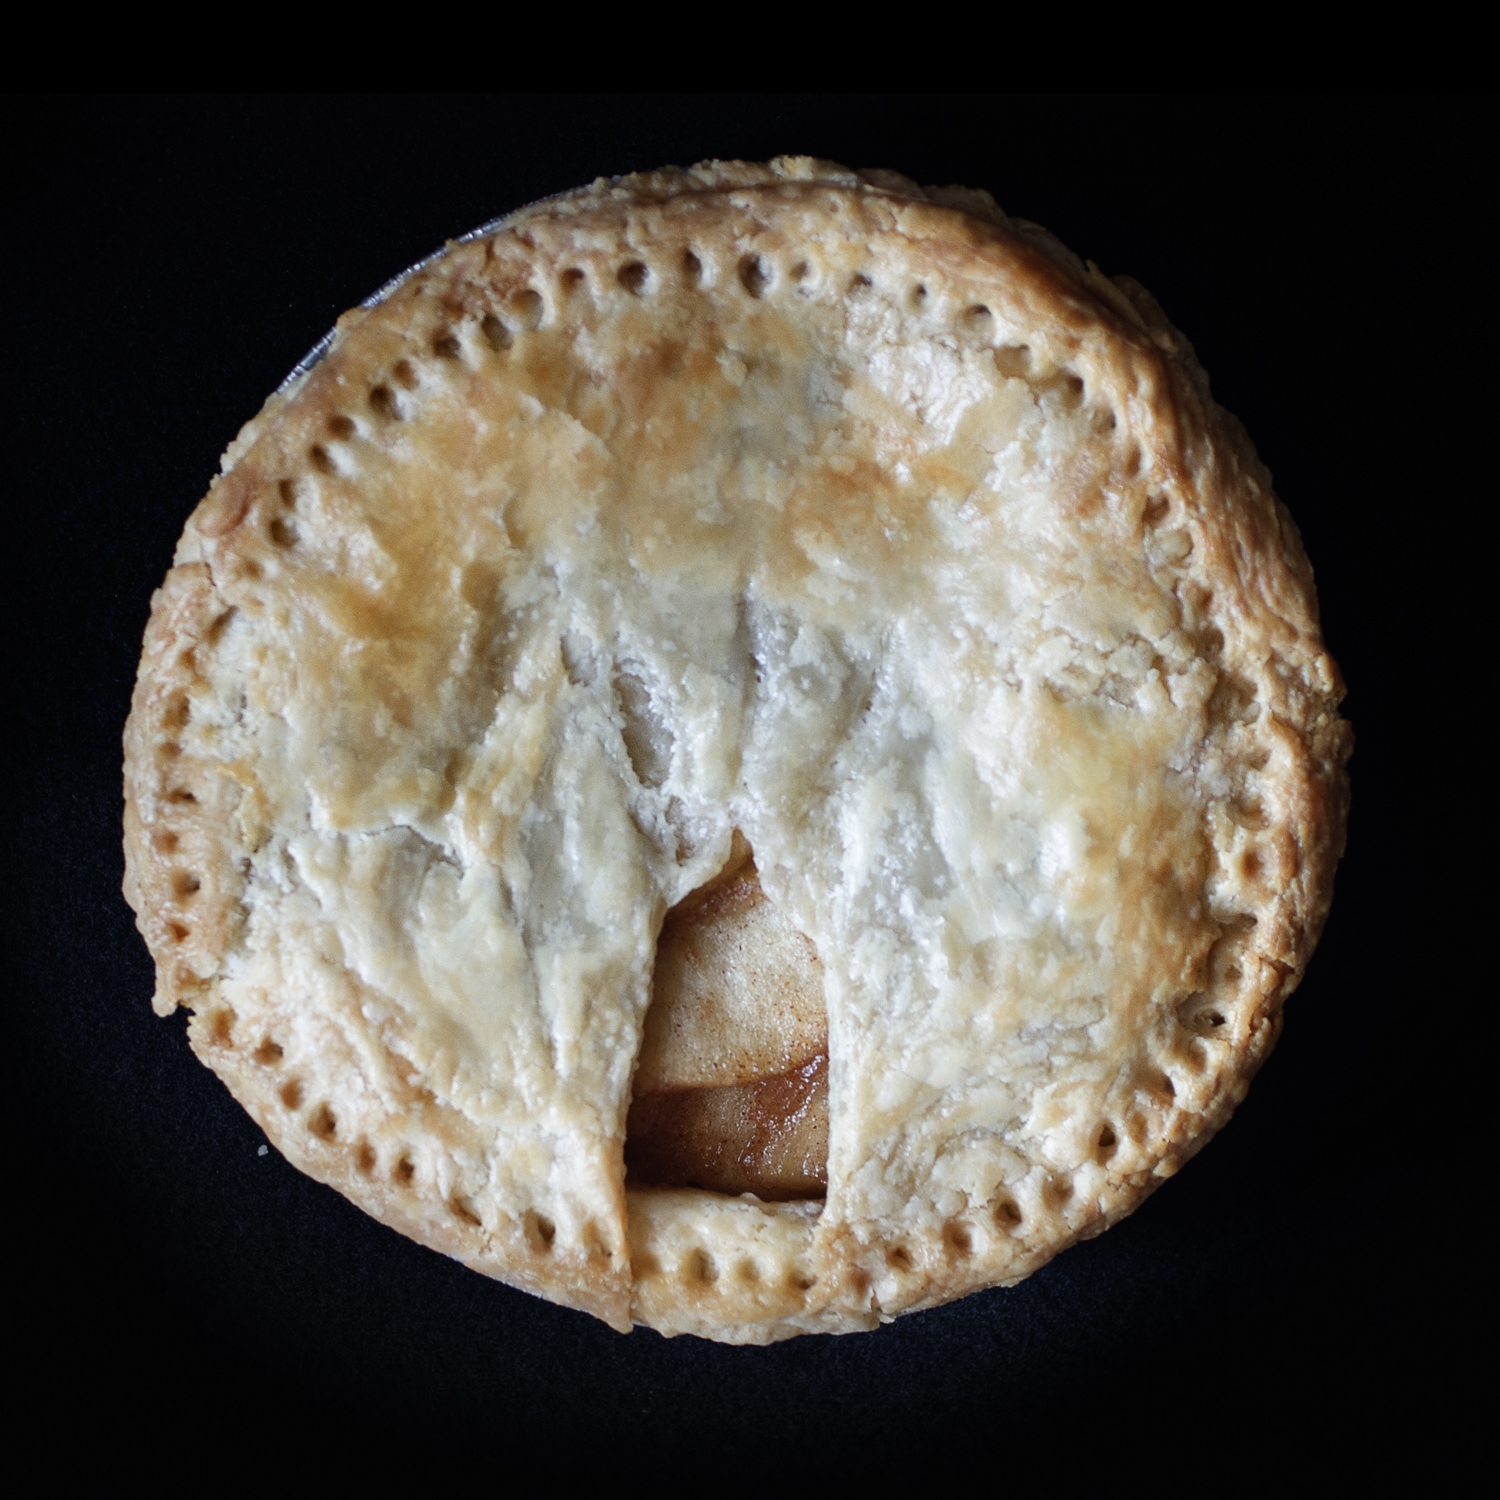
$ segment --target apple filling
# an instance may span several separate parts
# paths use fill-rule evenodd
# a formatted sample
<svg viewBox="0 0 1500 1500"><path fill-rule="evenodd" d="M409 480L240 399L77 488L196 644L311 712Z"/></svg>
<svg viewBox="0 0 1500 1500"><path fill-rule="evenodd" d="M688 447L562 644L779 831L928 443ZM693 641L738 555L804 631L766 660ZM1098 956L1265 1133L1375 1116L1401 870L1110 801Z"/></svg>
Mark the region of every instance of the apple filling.
<svg viewBox="0 0 1500 1500"><path fill-rule="evenodd" d="M828 1138L827 1019L820 963L811 941L793 926L762 890L749 844L737 830L730 858L722 871L667 914L659 940L653 987L628 1119L625 1158L631 1186L694 1187L734 1195L750 1192L765 1200L819 1197L825 1192Z"/></svg>

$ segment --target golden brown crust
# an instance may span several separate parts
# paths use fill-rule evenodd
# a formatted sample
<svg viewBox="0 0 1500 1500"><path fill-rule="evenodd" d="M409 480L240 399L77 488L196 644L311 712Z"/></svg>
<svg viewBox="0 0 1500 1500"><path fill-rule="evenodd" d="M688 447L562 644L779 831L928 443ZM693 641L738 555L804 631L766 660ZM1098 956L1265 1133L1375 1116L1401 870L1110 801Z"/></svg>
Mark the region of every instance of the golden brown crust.
<svg viewBox="0 0 1500 1500"><path fill-rule="evenodd" d="M395 1227L488 1273L606 1318L744 1342L855 1328L1021 1276L1125 1214L1222 1125L1267 1053L1326 916L1345 826L1350 739L1301 541L1239 425L1216 407L1190 347L1136 282L1112 280L980 196L794 159L647 173L534 205L345 320L327 358L248 427L194 518L151 617L126 742L126 890L158 968L158 1008L193 1007L192 1043L292 1160ZM725 860L732 828L753 823L764 878L830 967L829 1203L766 1205L686 1192L623 1193L623 1124L661 914ZM686 534L724 519L694 499L656 541L650 519L689 459L749 516L723 656L670 680L655 653L674 627L658 592L649 629L606 602L590 627L554 581L616 514L635 576L654 577L655 555L697 559ZM583 897L545 874L567 839L594 841L570 868L614 882L576 922L611 984L591 990L531 915ZM745 719L746 769L719 772L714 728L753 702L783 715L762 745ZM893 876L859 851L887 825L938 849ZM563 535L561 501L593 487L619 497ZM851 601L908 632L899 652L850 624ZM785 427L755 467L731 472L718 455ZM779 742L817 749L819 784L775 758ZM475 1010L474 951L509 979ZM930 746L904 783L882 778L914 742ZM678 646L690 656L717 628L701 610ZM528 832L544 812L565 831L543 849ZM902 671L954 672L949 697ZM943 809L982 784L988 791L955 821ZM724 686L746 659L767 682ZM445 462L465 477L457 499L441 488ZM812 704L846 704L823 729Z"/></svg>

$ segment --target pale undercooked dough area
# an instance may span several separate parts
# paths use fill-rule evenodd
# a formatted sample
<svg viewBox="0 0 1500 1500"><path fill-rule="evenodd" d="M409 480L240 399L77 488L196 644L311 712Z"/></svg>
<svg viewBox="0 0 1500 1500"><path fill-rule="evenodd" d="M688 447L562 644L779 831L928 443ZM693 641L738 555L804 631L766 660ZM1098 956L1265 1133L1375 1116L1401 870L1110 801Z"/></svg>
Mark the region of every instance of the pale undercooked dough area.
<svg viewBox="0 0 1500 1500"><path fill-rule="evenodd" d="M1326 910L1326 849L1309 833L1339 750L1334 672L1318 640L1305 568L1260 477L1219 432L1122 292L1088 292L1020 235L806 166L727 186L565 199L448 256L349 327L306 384L249 431L185 537L149 641L134 725L133 888L162 971L161 1001L194 1004L196 1044L296 1160L395 1225L494 1274L610 1318L749 1341L849 1327L1020 1275L1130 1206L1233 1106ZM683 1191L625 1197L622 1144L663 914L725 865L740 829L779 922L817 954L827 1026L827 1203L769 1205ZM170 883L199 846L200 917ZM700 1088L734 1068L702 1044Z"/></svg>

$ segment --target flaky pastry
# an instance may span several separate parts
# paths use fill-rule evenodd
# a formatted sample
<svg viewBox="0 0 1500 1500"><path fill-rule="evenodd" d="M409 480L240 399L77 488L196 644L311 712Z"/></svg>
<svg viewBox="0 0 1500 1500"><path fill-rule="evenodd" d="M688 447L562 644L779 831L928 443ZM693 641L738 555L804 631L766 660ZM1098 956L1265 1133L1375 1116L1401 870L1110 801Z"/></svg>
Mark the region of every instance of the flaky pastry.
<svg viewBox="0 0 1500 1500"><path fill-rule="evenodd" d="M602 179L458 242L340 322L328 348L243 429L187 527L151 614L126 741L126 892L158 968L157 1011L191 1007L190 1041L291 1162L399 1231L501 1280L607 1320L743 1343L857 1329L1022 1276L1126 1214L1223 1124L1268 1052L1326 915L1344 831L1349 734L1298 534L1239 425L1215 406L1191 350L1138 283L1107 277L982 194L799 158Z"/></svg>

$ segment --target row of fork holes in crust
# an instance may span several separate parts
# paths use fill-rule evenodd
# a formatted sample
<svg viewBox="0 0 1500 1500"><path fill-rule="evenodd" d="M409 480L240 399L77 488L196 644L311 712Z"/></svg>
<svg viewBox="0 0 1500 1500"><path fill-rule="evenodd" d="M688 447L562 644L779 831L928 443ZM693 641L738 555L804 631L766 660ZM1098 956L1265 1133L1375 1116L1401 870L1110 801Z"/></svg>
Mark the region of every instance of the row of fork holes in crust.
<svg viewBox="0 0 1500 1500"><path fill-rule="evenodd" d="M174 905L184 907L191 903L203 886L200 874L180 865L169 873L169 887ZM182 731L191 720L191 701L186 691L179 691L169 699L162 713L161 722L163 729ZM151 844L158 853L170 856L176 853L180 845L180 835L176 830L158 825L151 833ZM164 801L171 806L183 807L195 804L198 799L189 787L179 784L165 791ZM167 770L181 757L182 747L179 740L170 737L158 745L157 756ZM191 930L182 920L172 919L166 923L167 934L174 944L183 944L191 935ZM178 653L177 664L179 668L190 672L196 669L196 646L190 645ZM213 623L204 638L204 644L213 645L231 612L226 612Z"/></svg>
<svg viewBox="0 0 1500 1500"><path fill-rule="evenodd" d="M526 1214L522 1224L529 1247L537 1254L550 1254L555 1240L555 1223L534 1209ZM683 1261L684 1279L702 1285L714 1284L720 1277L719 1264L709 1252L698 1247ZM943 1247L949 1258L964 1259L975 1253L972 1229L957 1220L943 1227ZM308 1115L309 1132L327 1144L337 1138L337 1118L325 1100ZM992 1216L997 1229L1014 1235L1025 1221L1016 1200L1006 1196L995 1205ZM1043 1189L1043 1201L1048 1208L1057 1212L1073 1197L1072 1179L1060 1176L1049 1179ZM1107 1161L1117 1150L1118 1138L1113 1126L1106 1122L1096 1134L1095 1150L1098 1161ZM294 1077L283 1084L278 1093L283 1106L297 1112L305 1102L302 1083ZM269 1037L255 1050L255 1061L271 1068L282 1061L285 1049ZM408 1154L403 1153L392 1168L392 1180L404 1188L412 1185L416 1171ZM477 1228L482 1222L469 1201L455 1193L449 1205L456 1217ZM371 1176L379 1162L369 1143L362 1141L356 1146L356 1165L363 1175ZM888 1263L899 1272L909 1272L915 1264L908 1248L897 1245L887 1253ZM739 1261L735 1273L742 1282L754 1283L761 1279L760 1267L751 1259ZM816 1280L794 1270L788 1279L798 1290L808 1290ZM1163 1075L1163 1091L1174 1093L1175 1089Z"/></svg>
<svg viewBox="0 0 1500 1500"><path fill-rule="evenodd" d="M392 367L390 380L379 382L370 389L367 402L373 415L383 423L404 420L408 414L404 393L415 390L421 380L411 360L401 359ZM298 503L298 482L293 479L282 479L278 487L283 514L275 516L268 523L268 533L273 544L283 549L295 546L299 538L293 515ZM308 446L307 455L310 466L321 475L334 476L340 472L338 461L327 443L319 442ZM359 424L347 414L337 413L329 418L327 425L329 439L340 442L351 440L359 434ZM440 338L435 352L441 355L457 355L459 351L455 340L450 347ZM498 320L486 318L485 327L487 334L492 323L499 328Z"/></svg>
<svg viewBox="0 0 1500 1500"><path fill-rule="evenodd" d="M310 1133L325 1143L333 1143L337 1138L338 1126L337 1118L327 1101L322 1101L311 1111L306 1122ZM456 1192L450 1198L448 1206L454 1217L471 1227L482 1227L482 1221L470 1200ZM359 1172L366 1177L373 1177L379 1164L377 1154L368 1141L361 1140L354 1146L354 1161ZM390 1175L396 1185L408 1189L415 1182L416 1170L409 1154L402 1152L393 1165ZM554 1232L551 1222L540 1215L529 1215L527 1227L528 1238L549 1249ZM283 1084L279 1091L280 1100L287 1109L294 1112L300 1110L304 1102L304 1090L300 1080L293 1078ZM253 1058L263 1066L274 1067L284 1058L284 1048L272 1039L266 1038L256 1050Z"/></svg>
<svg viewBox="0 0 1500 1500"><path fill-rule="evenodd" d="M311 1133L324 1143L331 1143L338 1138L338 1123L336 1115L327 1101L321 1101L309 1114L307 1124ZM301 1080L294 1077L284 1082L278 1092L281 1103L290 1111L300 1111L305 1101L305 1091ZM265 1067L276 1067L284 1058L284 1048L272 1038L265 1038L253 1053L254 1061ZM378 1157L367 1141L359 1141L355 1147L355 1165L364 1176L372 1176L378 1165ZM392 1182L408 1188L415 1180L415 1167L409 1155L403 1151L391 1169ZM460 1215L479 1222L463 1199L454 1199L466 1211Z"/></svg>
<svg viewBox="0 0 1500 1500"><path fill-rule="evenodd" d="M169 875L169 887L174 904L179 907L187 906L200 890L202 884L200 876L188 868L178 867ZM168 703L162 717L163 726L179 730L186 727L191 715L190 703L186 693L177 693ZM163 828L155 831L152 840L154 847L160 852L169 855L176 852L180 841L176 831ZM158 752L161 759L167 762L175 761L182 753L180 743L174 739L163 742ZM175 918L167 923L168 933L174 942L183 943L190 935L190 929ZM182 804L196 802L196 798L186 787L177 787L167 793L167 801Z"/></svg>
<svg viewBox="0 0 1500 1500"><path fill-rule="evenodd" d="M180 908L190 904L201 888L202 882L198 874L184 867L172 869L169 878L169 887L174 905ZM166 722L180 728L186 724L190 712L186 695L178 695L167 709ZM180 835L169 829L158 829L153 836L153 844L161 852L169 855L177 851ZM191 936L191 930L185 923L174 918L165 923L168 934L174 943L181 944ZM196 798L187 788L177 787L167 794L167 801L180 804L195 802ZM174 760L181 754L181 745L172 740L161 747L163 759Z"/></svg>
<svg viewBox="0 0 1500 1500"><path fill-rule="evenodd" d="M535 1254L550 1254L555 1241L555 1224L548 1217L532 1209L524 1216L523 1227L527 1242ZM683 1262L684 1280L709 1286L720 1279L719 1264L707 1250L698 1247ZM972 1231L957 1221L944 1227L944 1249L955 1258L967 1258L974 1250ZM311 1133L324 1142L335 1141L338 1121L326 1100L313 1110L307 1121ZM1006 1198L994 1210L995 1223L1005 1232L1014 1232L1022 1222L1022 1213L1013 1200ZM284 1083L278 1093L283 1105L291 1111L300 1110L305 1099L301 1081L294 1078ZM268 1037L255 1052L255 1060L265 1066L276 1066L284 1057L284 1048ZM377 1164L376 1154L367 1142L361 1141L356 1148L356 1165L365 1176L372 1175ZM457 1217L478 1228L482 1222L468 1201L455 1193L449 1205ZM402 1153L391 1175L400 1186L411 1186L416 1172L408 1155ZM746 1257L734 1267L738 1279L751 1285L761 1280L763 1273L756 1262ZM807 1291L817 1279L795 1268L788 1273L788 1283L799 1291ZM910 1253L899 1246L887 1258L900 1271L912 1268ZM1071 1183L1066 1183L1055 1207L1071 1196Z"/></svg>
<svg viewBox="0 0 1500 1500"><path fill-rule="evenodd" d="M479 320L479 335L497 353L511 348L517 330L532 331L541 325L546 311L545 300L531 287L512 296L505 319L491 311ZM752 299L762 300L782 279L795 285L805 280L811 271L807 260L798 259L781 273L767 257L751 253L740 258L734 271L737 282ZM613 280L634 297L648 297L671 279L643 260L633 259L618 266ZM995 349L996 363L1004 374L1028 378L1031 373L1032 359L1029 345L1004 345ZM970 304L957 315L957 323L967 331L985 337L993 331L995 317L985 304ZM683 251L678 262L679 281L690 286L704 286L709 279L701 256L690 249ZM433 336L432 350L440 358L458 359L464 346L455 327L446 327ZM589 277L583 269L572 266L559 277L560 300L569 300L583 288ZM1083 380L1066 370L1058 378L1065 404L1076 405L1082 400ZM380 415L393 415L400 409L389 386L378 386L372 396L372 405ZM906 298L910 310L917 314L926 308L930 293L923 283L913 283ZM870 276L857 272L847 283L846 295L857 298L875 285Z"/></svg>
<svg viewBox="0 0 1500 1500"><path fill-rule="evenodd" d="M556 1239L555 1223L545 1215L531 1209L523 1218L523 1232L533 1254L550 1255ZM701 1247L692 1251L682 1262L683 1279L698 1286L710 1286L720 1280L720 1267L714 1256ZM313 1109L306 1122L311 1133L326 1144L337 1139L337 1119L330 1105L324 1100ZM956 1223L944 1227L944 1245L950 1254L964 1259L973 1252L973 1236L967 1227ZM278 1091L281 1103L290 1111L300 1111L305 1100L302 1082L295 1077L286 1081ZM265 1038L254 1052L254 1060L265 1067L275 1067L284 1059L284 1048L272 1038ZM997 1206L994 1217L998 1226L1010 1232L1019 1226L1023 1217L1013 1200L1005 1199ZM482 1221L468 1200L455 1193L448 1204L455 1216L473 1227L482 1227ZM360 1140L355 1149L356 1166L364 1176L372 1176L379 1160L368 1142ZM734 1265L735 1276L743 1283L753 1285L763 1280L763 1270L753 1259L743 1258ZM392 1170L392 1180L404 1187L412 1186L416 1172L408 1154L402 1153ZM816 1282L817 1278L795 1267L787 1272L787 1284L795 1290L807 1292ZM888 1258L899 1269L911 1269L910 1253L899 1247Z"/></svg>
<svg viewBox="0 0 1500 1500"><path fill-rule="evenodd" d="M970 1226L958 1221L952 1221L944 1226L941 1238L943 1251L946 1257L953 1260L966 1260L975 1253L974 1232ZM1012 1233L1020 1224L1023 1218L1014 1200L1006 1199L994 1209L993 1217L997 1227L1003 1232ZM886 1251L886 1263L899 1274L907 1274L916 1270L916 1261L909 1247L899 1244Z"/></svg>
<svg viewBox="0 0 1500 1500"><path fill-rule="evenodd" d="M543 320L546 305L535 289L526 288L511 299L509 321L490 311L478 322L478 334L492 351L499 354L513 347L516 330L535 330ZM416 389L420 379L411 361L403 358L393 368L390 381L380 381L369 391L368 404L374 416L384 422L405 420L408 412L402 393ZM749 254L738 263L738 281L752 298L762 298L776 281L774 270L764 257ZM659 283L659 275L644 261L632 260L617 268L616 281L634 296L646 296ZM1001 374L1032 380L1032 353L1026 344L996 346L993 357ZM1055 392L1064 408L1074 410L1084 402L1084 380L1065 368L1041 383ZM463 357L463 344L455 327L441 329L431 341L435 356L452 361ZM976 303L959 314L960 324L985 337L994 325L989 307ZM336 475L339 464L326 444L314 443L308 450L309 463L320 473ZM283 548L296 545L296 526L285 516L273 519L269 526L272 542ZM684 280L693 285L703 284L704 264L692 250L684 252L680 263ZM347 441L358 433L357 423L347 415L337 414L328 423L331 438ZM586 281L586 273L575 267L563 272L560 281L564 295L573 295ZM907 300L914 311L920 311L929 297L926 287L918 282L910 290ZM849 281L848 294L856 296L874 285L869 277L858 273ZM787 278L796 283L808 274L807 262L798 261L788 269ZM1110 430L1117 424L1113 412L1102 411L1099 418ZM1139 450L1132 450L1132 464L1139 465ZM282 483L284 497L289 495L290 480Z"/></svg>
<svg viewBox="0 0 1500 1500"><path fill-rule="evenodd" d="M752 1257L742 1257L726 1268L714 1254L702 1247L696 1247L682 1257L678 1267L678 1276L683 1283L697 1290L716 1288L725 1290L735 1285L754 1286L766 1284L767 1276L765 1268ZM797 1292L806 1292L816 1285L817 1277L795 1264L785 1272L783 1279L788 1288ZM657 1273L660 1265L649 1252L638 1257L635 1268L637 1275L646 1276Z"/></svg>
<svg viewBox="0 0 1500 1500"><path fill-rule="evenodd" d="M1202 1035L1212 1035L1228 1023L1221 1007L1214 1004L1185 1002L1180 1018L1185 1027ZM326 1141L335 1139L338 1122L326 1100L314 1112L309 1122L313 1134ZM1105 1121L1095 1134L1095 1157L1101 1163L1111 1158L1118 1148L1119 1139L1115 1126ZM253 1057L263 1066L276 1066L284 1056L284 1048L268 1037L257 1049ZM1013 1200L1005 1199L995 1209L996 1222L1003 1228L1012 1229L1021 1223L1021 1214ZM301 1082L294 1078L283 1085L280 1094L283 1104L290 1110L299 1109L304 1101ZM1176 1097L1176 1087L1169 1075L1161 1071L1151 1086L1153 1092L1165 1098ZM412 1181L413 1167L405 1155L397 1163L393 1176L405 1185ZM361 1144L361 1170L370 1171L374 1164L373 1154L367 1145ZM551 1223L538 1217L536 1238L547 1245L551 1244L551 1231L540 1227ZM1232 981L1239 977L1239 968L1231 963L1223 976ZM949 1237L956 1249L963 1249L963 1245ZM1061 1196L1066 1200L1070 1188Z"/></svg>
<svg viewBox="0 0 1500 1500"><path fill-rule="evenodd" d="M529 1246L535 1254L550 1254L556 1238L555 1222L533 1209L525 1214L522 1227ZM706 1250L698 1247L683 1262L683 1279L706 1287L720 1280L719 1262ZM306 1122L311 1133L326 1144L337 1139L337 1119L330 1105L324 1100L313 1109ZM972 1232L959 1222L946 1225L943 1237L948 1254L964 1259L974 1252ZM994 1210L996 1225L1011 1233L1022 1223L1022 1214L1013 1200L1005 1199ZM299 1111L305 1101L302 1081L292 1077L278 1089L281 1102L289 1111ZM284 1049L274 1040L266 1037L254 1053L255 1062L272 1068L284 1059ZM470 1202L456 1193L448 1203L455 1216L476 1228L483 1224ZM356 1165L363 1175L372 1176L378 1163L374 1149L363 1140L355 1148ZM403 1152L392 1169L392 1180L404 1188L412 1185L416 1172L409 1156ZM754 1259L744 1258L734 1266L738 1280L752 1285L762 1280L763 1272ZM788 1285L799 1291L809 1290L817 1280L796 1267L787 1273ZM899 1246L888 1257L892 1265L903 1270L911 1268L911 1256ZM1071 1193L1070 1184L1063 1194L1064 1201Z"/></svg>

